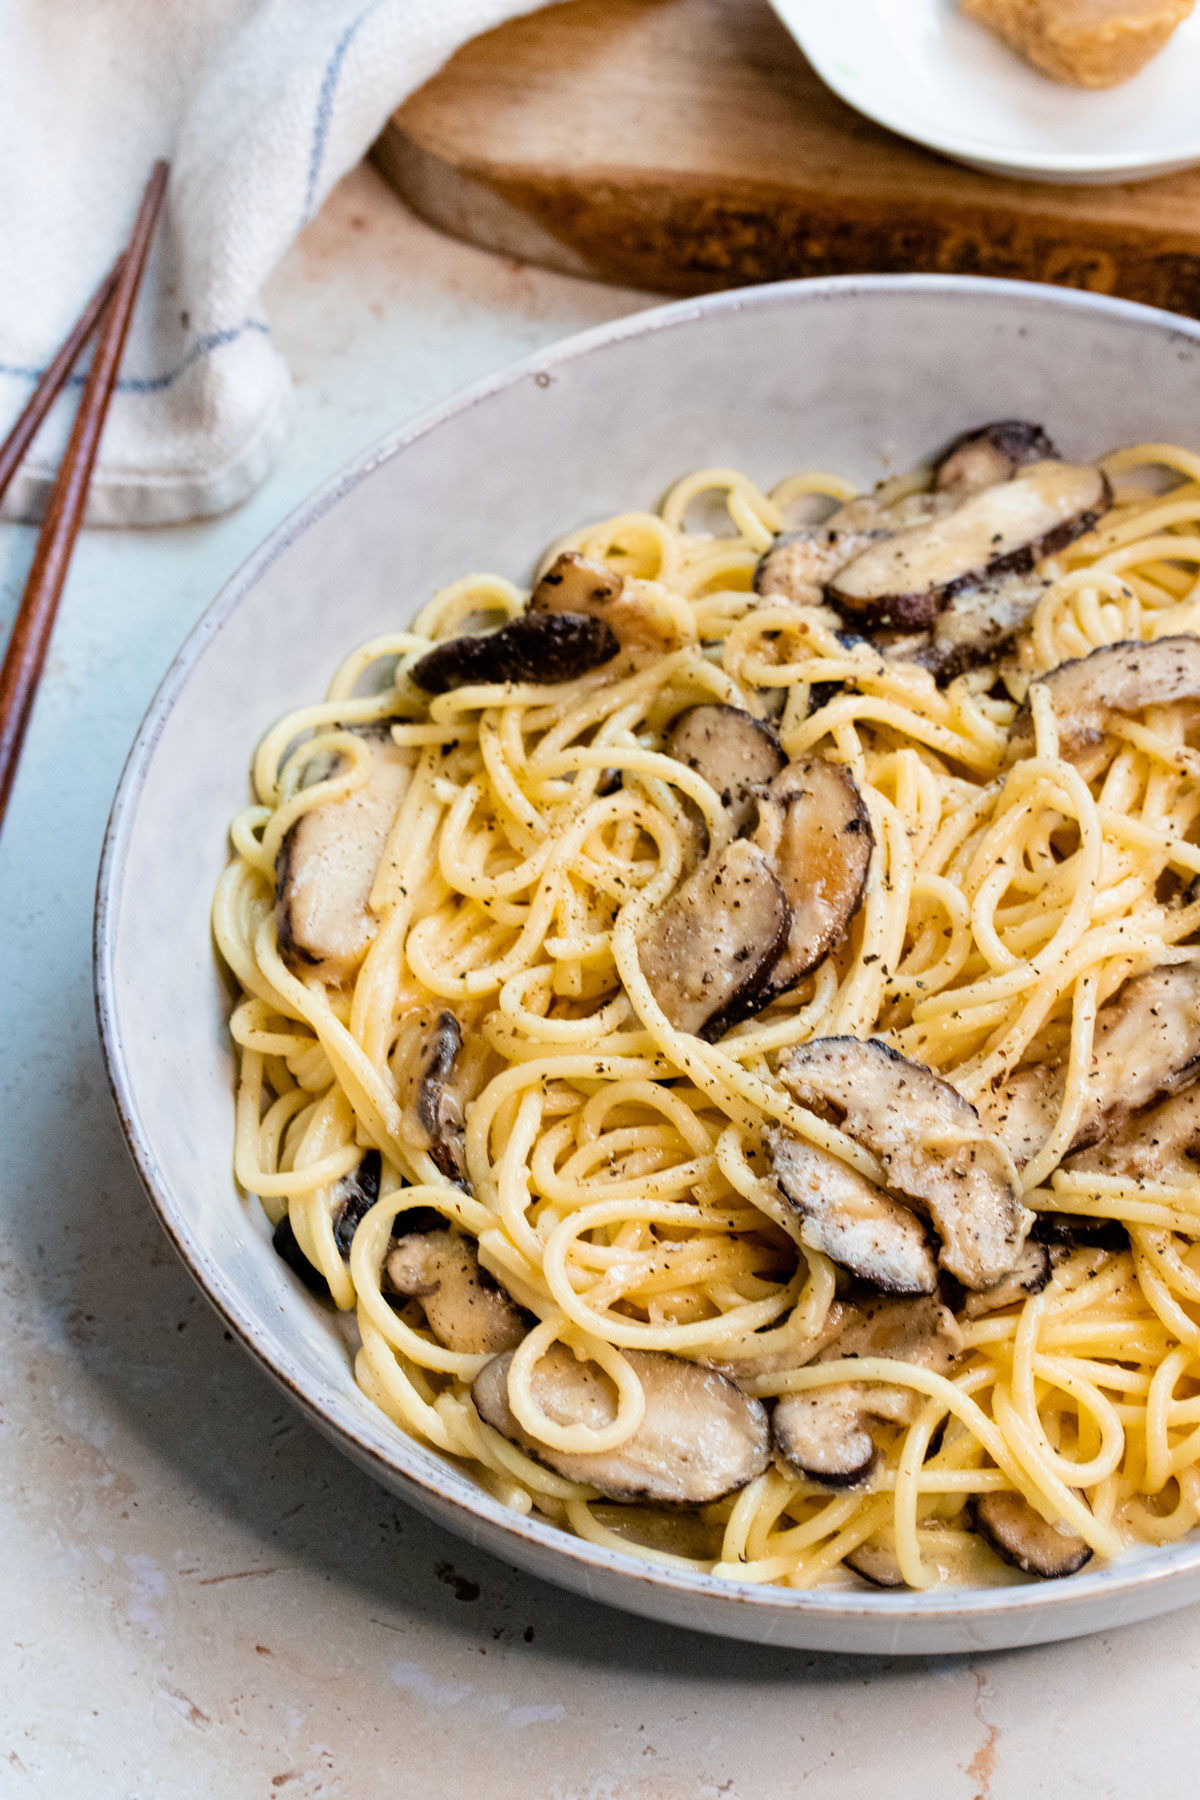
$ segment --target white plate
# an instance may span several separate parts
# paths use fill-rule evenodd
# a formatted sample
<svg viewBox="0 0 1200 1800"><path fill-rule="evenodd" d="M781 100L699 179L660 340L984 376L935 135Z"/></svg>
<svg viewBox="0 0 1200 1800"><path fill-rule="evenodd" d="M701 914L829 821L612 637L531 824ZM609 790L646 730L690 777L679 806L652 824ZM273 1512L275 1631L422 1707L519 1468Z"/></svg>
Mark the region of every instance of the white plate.
<svg viewBox="0 0 1200 1800"><path fill-rule="evenodd" d="M793 283L715 295L634 316L541 353L388 437L293 514L221 593L174 660L135 741L114 805L100 876L96 924L97 1006L113 1092L140 1172L169 1236L230 1329L331 1439L399 1495L500 1557L592 1597L676 1624L788 1646L891 1654L983 1650L1104 1630L1200 1598L1200 1541L1144 1551L1061 1582L926 1594L766 1589L648 1565L509 1511L431 1450L407 1437L356 1388L343 1335L273 1252L261 1207L238 1196L231 1176L233 1068L226 1028L229 999L209 940L209 900L226 856L227 821L246 798L249 751L268 722L319 693L349 646L407 622L435 587L475 567L525 581L542 547L562 531L658 498L673 479L702 464L739 464L764 483L803 466L834 468L867 485L973 424L1008 415L1042 420L1071 458L1141 439L1195 442L1200 434L1200 324L1108 299L1010 282L898 276Z"/></svg>
<svg viewBox="0 0 1200 1800"><path fill-rule="evenodd" d="M962 15L955 0L772 0L773 6L823 80L847 103L891 130L974 167L1027 179L1072 183L1106 183L1142 179L1200 164L1200 10L1181 25L1163 50L1135 78L1107 91L1086 91L1052 81L1027 65L987 29Z"/></svg>

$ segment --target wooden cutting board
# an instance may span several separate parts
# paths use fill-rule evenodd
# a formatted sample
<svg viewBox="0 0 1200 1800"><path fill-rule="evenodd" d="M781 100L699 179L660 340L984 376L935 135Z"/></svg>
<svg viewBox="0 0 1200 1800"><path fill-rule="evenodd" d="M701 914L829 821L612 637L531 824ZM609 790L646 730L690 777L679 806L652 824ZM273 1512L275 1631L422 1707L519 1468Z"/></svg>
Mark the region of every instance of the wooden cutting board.
<svg viewBox="0 0 1200 1800"><path fill-rule="evenodd" d="M804 275L917 270L1027 278L1115 294L1200 316L1200 171L1116 187L1051 186L979 175L910 144L855 114L822 85L764 0L570 0L496 30L466 47L392 118L373 152L378 166L415 210L444 229L489 248L567 272L679 294Z"/></svg>

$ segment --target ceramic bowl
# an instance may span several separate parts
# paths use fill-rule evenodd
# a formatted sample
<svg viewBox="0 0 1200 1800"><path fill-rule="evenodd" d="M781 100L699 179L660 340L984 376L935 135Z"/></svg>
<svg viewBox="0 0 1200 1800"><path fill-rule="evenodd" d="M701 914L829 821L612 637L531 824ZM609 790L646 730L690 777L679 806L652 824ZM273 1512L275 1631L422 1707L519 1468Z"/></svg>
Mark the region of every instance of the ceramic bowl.
<svg viewBox="0 0 1200 1800"><path fill-rule="evenodd" d="M437 586L469 569L490 569L521 582L556 534L631 506L653 505L674 478L701 464L739 464L764 484L802 467L832 468L867 486L970 425L1005 415L1042 420L1068 456L1088 457L1137 439L1200 442L1200 325L1122 302L1024 284L905 276L790 283L670 305L579 336L489 379L386 438L290 516L214 601L170 667L135 742L115 801L100 872L96 928L96 1001L112 1087L136 1165L170 1238L231 1331L332 1441L400 1496L501 1558L589 1596L678 1625L790 1646L876 1653L970 1651L1061 1638L1142 1618L1200 1597L1200 1542L1144 1552L1064 1581L974 1592L782 1591L649 1566L508 1511L435 1453L404 1435L355 1388L344 1336L273 1252L261 1207L238 1194L231 1173L233 1063L225 1030L229 999L209 940L209 898L225 860L227 820L246 799L249 752L268 722L318 693L350 646L406 622Z"/></svg>
<svg viewBox="0 0 1200 1800"><path fill-rule="evenodd" d="M847 103L891 130L975 168L1028 180L1083 184L1136 181L1200 164L1200 11L1178 28L1162 51L1132 79L1104 91L1083 90L1051 80L1017 56L997 36L963 14L954 0L774 0L773 6L823 80Z"/></svg>

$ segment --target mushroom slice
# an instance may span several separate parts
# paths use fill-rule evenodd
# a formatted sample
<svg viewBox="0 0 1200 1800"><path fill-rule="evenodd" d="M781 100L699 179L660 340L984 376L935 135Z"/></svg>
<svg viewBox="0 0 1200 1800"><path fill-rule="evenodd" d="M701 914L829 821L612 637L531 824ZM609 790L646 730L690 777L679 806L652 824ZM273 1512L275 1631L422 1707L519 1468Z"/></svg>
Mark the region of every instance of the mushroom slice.
<svg viewBox="0 0 1200 1800"><path fill-rule="evenodd" d="M664 1353L628 1351L623 1354L642 1385L647 1407L643 1421L631 1437L612 1452L567 1454L548 1447L521 1427L508 1402L509 1355L499 1356L481 1370L471 1391L475 1407L483 1421L569 1479L587 1483L610 1500L702 1505L742 1488L766 1468L769 1452L768 1420L763 1406L718 1372ZM561 1425L584 1424L597 1430L616 1418L616 1394L612 1383L595 1365L579 1362L567 1347L555 1344L536 1366L531 1381L533 1396L548 1418Z"/></svg>
<svg viewBox="0 0 1200 1800"><path fill-rule="evenodd" d="M466 1187L465 1122L463 1098L453 1087L455 1069L463 1043L461 1028L455 1014L444 1010L438 1015L430 1034L422 1046L421 1068L416 1087L416 1113L420 1126L427 1135L429 1153L438 1170L457 1185Z"/></svg>
<svg viewBox="0 0 1200 1800"><path fill-rule="evenodd" d="M1015 1267L996 1284L985 1290L967 1294L959 1316L969 1321L989 1316L1042 1291L1049 1282L1052 1271L1051 1255L1044 1242L1031 1237L1023 1245Z"/></svg>
<svg viewBox="0 0 1200 1800"><path fill-rule="evenodd" d="M875 542L892 535L882 524L868 528L839 527L831 522L822 526L804 528L780 534L760 559L753 576L753 591L765 600L787 600L803 605L820 605L824 587L845 565Z"/></svg>
<svg viewBox="0 0 1200 1800"><path fill-rule="evenodd" d="M844 1556L843 1561L845 1565L873 1586L885 1589L898 1589L907 1585L901 1572L895 1548L875 1539L868 1539Z"/></svg>
<svg viewBox="0 0 1200 1800"><path fill-rule="evenodd" d="M937 1284L936 1264L923 1224L911 1210L873 1185L849 1165L782 1128L770 1128L763 1134L778 1192L792 1216L778 1215L780 1223L803 1243L826 1254L831 1260L886 1293L904 1295L932 1294Z"/></svg>
<svg viewBox="0 0 1200 1800"><path fill-rule="evenodd" d="M753 579L754 592L765 600L787 600L803 605L820 605L825 587L843 567L874 544L880 543L907 529L946 515L958 501L952 495L914 493L890 502L879 492L860 496L839 508L824 523L780 534L758 562Z"/></svg>
<svg viewBox="0 0 1200 1800"><path fill-rule="evenodd" d="M892 660L912 660L929 670L943 684L968 669L994 662L1004 655L1030 620L1049 584L1045 577L1011 574L962 588L953 594L934 622L928 641L907 655L893 656Z"/></svg>
<svg viewBox="0 0 1200 1800"><path fill-rule="evenodd" d="M844 936L864 894L874 842L869 815L851 773L843 766L813 756L791 763L778 775L761 801L754 841L768 854L779 877L793 915L787 946L772 972L769 985L772 997L788 990Z"/></svg>
<svg viewBox="0 0 1200 1800"><path fill-rule="evenodd" d="M1113 714L1135 714L1147 707L1200 697L1200 639L1189 635L1162 637L1151 642L1123 641L1095 650L1086 657L1069 661L1037 679L1036 685L1048 689L1059 728L1060 752L1072 760L1101 743ZM1028 697L1013 719L1009 736L1010 751L1017 756L1032 754L1036 740Z"/></svg>
<svg viewBox="0 0 1200 1800"><path fill-rule="evenodd" d="M880 1357L909 1363L944 1376L950 1372L963 1348L963 1336L951 1311L936 1298L926 1295L915 1299L875 1296L844 1307L840 1328L819 1352L816 1360L824 1362L846 1358ZM912 1391L877 1383L863 1390L865 1409L899 1423L910 1423L919 1409L921 1397Z"/></svg>
<svg viewBox="0 0 1200 1800"><path fill-rule="evenodd" d="M330 1291L326 1280L301 1249L289 1216L286 1212L273 1230L272 1245L276 1253L298 1277L309 1291L318 1297L328 1299Z"/></svg>
<svg viewBox="0 0 1200 1800"><path fill-rule="evenodd" d="M998 1087L985 1089L978 1098L977 1109L983 1126L1008 1148L1018 1169L1022 1169L1037 1154L1053 1127L1061 1105L1063 1086L1063 1073L1043 1066L1024 1069Z"/></svg>
<svg viewBox="0 0 1200 1800"><path fill-rule="evenodd" d="M1073 1157L1067 1165L1072 1173L1096 1173L1139 1181L1179 1182L1196 1179L1200 1170L1200 1088L1194 1085L1157 1105L1134 1113L1109 1138Z"/></svg>
<svg viewBox="0 0 1200 1800"><path fill-rule="evenodd" d="M774 1453L789 1471L830 1488L852 1488L867 1482L878 1460L878 1452L865 1422L860 1395L855 1387L849 1384L813 1389L784 1396L777 1403L771 1418Z"/></svg>
<svg viewBox="0 0 1200 1800"><path fill-rule="evenodd" d="M740 834L754 819L759 795L786 766L787 758L772 727L743 710L724 703L704 703L689 708L676 719L664 743L665 753L696 771L717 793L730 816L734 832Z"/></svg>
<svg viewBox="0 0 1200 1800"><path fill-rule="evenodd" d="M1088 1100L1071 1146L1073 1151L1112 1137L1135 1110L1190 1086L1200 1072L1200 960L1158 967L1126 982L1098 1012L1088 1082Z"/></svg>
<svg viewBox="0 0 1200 1800"><path fill-rule="evenodd" d="M1026 1573L1049 1579L1067 1576L1076 1572L1090 1560L1093 1553L1083 1538L1063 1524L1047 1522L1020 1493L1006 1490L977 1495L973 1508L975 1528L984 1536L1004 1561Z"/></svg>
<svg viewBox="0 0 1200 1800"><path fill-rule="evenodd" d="M673 1026L713 1042L736 1022L764 1006L769 978L787 943L792 917L783 888L762 850L744 840L735 840L719 856L707 858L678 888L649 923L639 947L641 969L655 999Z"/></svg>
<svg viewBox="0 0 1200 1800"><path fill-rule="evenodd" d="M1044 460L1058 460L1058 453L1042 427L1025 421L1007 420L992 423L962 434L953 440L936 461L935 484L938 490L964 497L1013 478L1022 467Z"/></svg>
<svg viewBox="0 0 1200 1800"><path fill-rule="evenodd" d="M653 650L664 653L679 646L679 634L668 615L656 613L651 604L632 595L624 578L605 566L570 550L557 557L537 583L529 600L528 615L565 614L591 617L609 625L622 647L632 650Z"/></svg>
<svg viewBox="0 0 1200 1800"><path fill-rule="evenodd" d="M378 1199L382 1165L380 1153L373 1149L365 1153L356 1169L335 1185L332 1196L333 1204L332 1225L335 1242L342 1257L348 1259L354 1234L362 1219ZM329 1298L329 1287L323 1275L309 1260L301 1248L289 1216L286 1212L273 1231L272 1246L311 1292L323 1298Z"/></svg>
<svg viewBox="0 0 1200 1800"><path fill-rule="evenodd" d="M1030 574L1039 560L1059 550L1093 527L1111 502L1111 491L1104 473L1092 467L1047 461L1034 464L1014 478L969 496L945 517L911 528L866 549L826 584L825 597L846 616L870 619L877 626L896 629L928 628L955 592L1010 573Z"/></svg>
<svg viewBox="0 0 1200 1800"><path fill-rule="evenodd" d="M1117 1220L1070 1213L1047 1213L1039 1214L1030 1236L1047 1245L1052 1261L1076 1248L1097 1248L1119 1253L1130 1248L1127 1228Z"/></svg>
<svg viewBox="0 0 1200 1800"><path fill-rule="evenodd" d="M828 1486L852 1486L868 1478L877 1455L865 1421L871 1416L899 1424L912 1424L919 1410L922 1396L896 1383L850 1383L788 1395L778 1401L772 1423L777 1455L794 1471ZM903 1299L887 1297L843 1307L840 1327L814 1360L821 1362L868 1357L884 1357L947 1374L963 1348L962 1335L950 1311L934 1298Z"/></svg>
<svg viewBox="0 0 1200 1800"><path fill-rule="evenodd" d="M301 815L285 837L276 860L276 915L280 952L290 967L315 967L324 981L337 984L346 980L362 960L379 924L368 902L385 845L411 779L413 752L393 744L389 733L358 733L370 741L371 770L365 783L343 798L318 805ZM344 762L336 757L328 773L337 775Z"/></svg>
<svg viewBox="0 0 1200 1800"><path fill-rule="evenodd" d="M409 672L414 683L437 695L466 685L520 682L551 684L572 680L614 658L620 646L612 627L600 618L570 612L540 611L518 616L496 632L463 635L437 645L417 661Z"/></svg>
<svg viewBox="0 0 1200 1800"><path fill-rule="evenodd" d="M1077 1151L1107 1140L1120 1141L1120 1157L1127 1160L1141 1129L1134 1121L1125 1129L1131 1114L1192 1084L1200 1073L1200 961L1161 966L1126 982L1098 1013L1085 1103L1070 1150ZM1021 1071L997 1089L982 1093L978 1107L985 1126L1006 1144L1019 1168L1024 1166L1045 1143L1061 1108L1066 1076L1063 1067L1036 1066ZM1161 1122L1185 1131L1186 1112L1180 1111ZM1088 1164L1071 1163L1109 1173L1099 1162Z"/></svg>
<svg viewBox="0 0 1200 1800"><path fill-rule="evenodd" d="M1015 1187L1012 1160L1001 1141L985 1132L974 1108L949 1084L879 1041L837 1036L800 1046L778 1067L781 1080L802 1103L822 1111L832 1106L843 1114L843 1130L881 1158L890 1188L928 1210L942 1243L939 1262L971 1289L989 1288L1014 1266L1034 1216L1020 1204Z"/></svg>
<svg viewBox="0 0 1200 1800"><path fill-rule="evenodd" d="M334 1190L333 1236L342 1256L348 1259L354 1235L362 1219L379 1198L382 1164L380 1152L372 1148L364 1154L356 1169L338 1183Z"/></svg>
<svg viewBox="0 0 1200 1800"><path fill-rule="evenodd" d="M384 1265L387 1279L395 1293L419 1299L432 1332L449 1350L472 1355L494 1355L517 1347L529 1328L529 1319L480 1264L474 1242L446 1228L429 1231L408 1231L389 1251Z"/></svg>

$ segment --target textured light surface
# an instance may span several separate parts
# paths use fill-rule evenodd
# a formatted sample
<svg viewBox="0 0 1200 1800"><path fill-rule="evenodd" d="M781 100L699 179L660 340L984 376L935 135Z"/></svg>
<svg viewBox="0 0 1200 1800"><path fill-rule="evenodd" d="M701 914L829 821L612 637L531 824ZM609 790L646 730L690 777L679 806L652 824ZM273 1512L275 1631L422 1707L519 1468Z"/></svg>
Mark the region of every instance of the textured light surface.
<svg viewBox="0 0 1200 1800"><path fill-rule="evenodd" d="M138 720L172 652L217 587L292 503L373 437L456 386L538 344L637 306L641 298L529 272L444 241L409 220L369 173L352 176L288 261L271 298L280 336L300 383L298 432L273 480L244 511L211 525L83 538L0 849L0 943L5 951L0 1079L0 1794L51 1800L327 1800L791 1800L846 1800L877 1790L902 1800L1122 1799L1148 1790L1167 1800L1194 1792L1200 1617L1195 1611L1075 1643L972 1659L858 1659L769 1650L668 1629L563 1594L471 1550L397 1503L317 1437L232 1343L170 1251L135 1181L106 1091L91 1012L90 901L107 805ZM0 613L8 623L31 545L29 531L0 532Z"/></svg>

